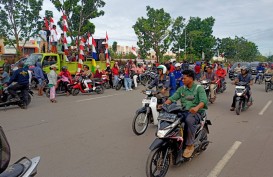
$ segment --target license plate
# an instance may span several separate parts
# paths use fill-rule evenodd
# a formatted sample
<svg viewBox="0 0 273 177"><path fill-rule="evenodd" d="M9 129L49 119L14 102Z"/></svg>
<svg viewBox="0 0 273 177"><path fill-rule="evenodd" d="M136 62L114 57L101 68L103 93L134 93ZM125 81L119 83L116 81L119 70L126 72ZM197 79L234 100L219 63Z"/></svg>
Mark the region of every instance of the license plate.
<svg viewBox="0 0 273 177"><path fill-rule="evenodd" d="M143 99L142 102L143 104L147 104L148 102L148 104L152 101L148 99Z"/></svg>

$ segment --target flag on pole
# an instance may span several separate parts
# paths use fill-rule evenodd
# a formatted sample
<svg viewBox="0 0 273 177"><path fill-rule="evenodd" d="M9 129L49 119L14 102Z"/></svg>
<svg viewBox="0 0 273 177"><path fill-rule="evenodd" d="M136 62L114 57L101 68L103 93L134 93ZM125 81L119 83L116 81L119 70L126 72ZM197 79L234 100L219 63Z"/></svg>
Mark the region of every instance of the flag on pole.
<svg viewBox="0 0 273 177"><path fill-rule="evenodd" d="M92 37L92 66L91 70L94 74L96 70L96 60L98 59L96 51L96 43L94 37Z"/></svg>
<svg viewBox="0 0 273 177"><path fill-rule="evenodd" d="M106 67L109 66L110 66L109 54L108 49L108 39L109 41L108 35L106 30L106 36L105 41L106 39L105 44L106 42L105 47L105 55L106 63Z"/></svg>
<svg viewBox="0 0 273 177"><path fill-rule="evenodd" d="M81 69L82 71L84 56L84 46L85 46L84 42L84 38L82 36L80 43L80 47L79 45L80 50L78 62L78 68L77 73L80 73Z"/></svg>
<svg viewBox="0 0 273 177"><path fill-rule="evenodd" d="M131 50L134 55L137 56L136 47L133 47L133 45Z"/></svg>
<svg viewBox="0 0 273 177"><path fill-rule="evenodd" d="M68 60L68 56L67 58L68 54L68 50L67 39L67 35L68 27L67 18L65 14L63 12L63 29L64 37L63 42L64 48L65 58L67 62Z"/></svg>
<svg viewBox="0 0 273 177"><path fill-rule="evenodd" d="M44 24L47 30L49 29L49 26L48 21L46 17L44 17Z"/></svg>

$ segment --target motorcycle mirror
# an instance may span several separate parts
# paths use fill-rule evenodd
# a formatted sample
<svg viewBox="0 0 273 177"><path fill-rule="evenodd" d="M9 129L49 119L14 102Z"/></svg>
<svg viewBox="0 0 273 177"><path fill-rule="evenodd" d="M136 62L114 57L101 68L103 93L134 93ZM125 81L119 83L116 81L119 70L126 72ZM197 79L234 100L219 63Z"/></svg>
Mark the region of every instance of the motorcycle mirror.
<svg viewBox="0 0 273 177"><path fill-rule="evenodd" d="M10 148L9 144L5 135L2 127L0 125L0 154L1 152L0 157L0 173L2 173L8 166L10 159Z"/></svg>

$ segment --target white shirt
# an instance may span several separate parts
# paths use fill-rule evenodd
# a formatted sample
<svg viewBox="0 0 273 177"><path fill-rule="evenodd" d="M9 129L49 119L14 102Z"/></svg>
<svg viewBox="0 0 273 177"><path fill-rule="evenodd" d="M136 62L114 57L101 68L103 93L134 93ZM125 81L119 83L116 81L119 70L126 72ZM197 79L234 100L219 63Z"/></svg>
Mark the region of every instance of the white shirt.
<svg viewBox="0 0 273 177"><path fill-rule="evenodd" d="M54 30L51 30L51 42L57 42L58 41L57 34L56 30L52 29Z"/></svg>
<svg viewBox="0 0 273 177"><path fill-rule="evenodd" d="M39 32L40 38L41 40L39 41L46 41L47 37L47 32L43 30L40 30Z"/></svg>

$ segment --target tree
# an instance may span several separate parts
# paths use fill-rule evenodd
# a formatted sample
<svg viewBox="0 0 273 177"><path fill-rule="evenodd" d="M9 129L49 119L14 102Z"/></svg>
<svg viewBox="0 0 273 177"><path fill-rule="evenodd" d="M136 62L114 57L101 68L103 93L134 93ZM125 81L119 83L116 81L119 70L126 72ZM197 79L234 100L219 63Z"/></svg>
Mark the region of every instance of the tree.
<svg viewBox="0 0 273 177"><path fill-rule="evenodd" d="M117 42L115 40L112 45L112 49L114 52L115 54L117 51Z"/></svg>
<svg viewBox="0 0 273 177"><path fill-rule="evenodd" d="M134 31L138 38L138 42L137 43L141 57L146 58L147 55L149 50L152 49L155 51L157 60L158 62L165 52L166 52L170 45L170 33L169 28L171 24L171 18L170 14L165 12L163 8L159 9L154 9L149 6L146 7L147 13L147 18L142 17L137 19L137 21L133 27Z"/></svg>
<svg viewBox="0 0 273 177"><path fill-rule="evenodd" d="M0 0L0 35L4 40L6 45L14 46L19 57L21 52L19 46L19 42L24 40L24 43L22 47L24 47L26 43L30 38L35 36L38 32L41 27L42 21L39 21L40 19L39 13L42 9L43 0Z"/></svg>
<svg viewBox="0 0 273 177"><path fill-rule="evenodd" d="M186 33L186 45L187 49L183 49L192 56L191 60L192 59L198 60L202 58L202 52L206 53L205 54L206 59L210 59L213 57L214 53L213 48L215 45L216 40L214 36L212 35L213 31L212 29L214 25L215 20L213 17L209 17L202 20L201 18L197 17L190 17L190 18L183 35ZM185 39L182 39L182 42L185 43Z"/></svg>
<svg viewBox="0 0 273 177"><path fill-rule="evenodd" d="M59 12L65 12L66 16L67 16L68 30L68 36L69 34L72 40L72 43L75 43L75 39L79 39L79 37L85 35L89 32L90 34L94 34L95 30L95 25L88 20L104 15L104 11L100 10L99 9L105 6L105 2L102 0L51 0L51 1ZM61 28L62 28L62 22L61 24L62 18L58 23Z"/></svg>
<svg viewBox="0 0 273 177"><path fill-rule="evenodd" d="M180 49L185 48L184 46L185 46L183 42L184 40L184 36L183 34L185 26L185 18L181 17L177 17L174 21L172 25L172 28L170 36L171 41L173 41L171 51L176 54L178 60L181 56L180 53Z"/></svg>

